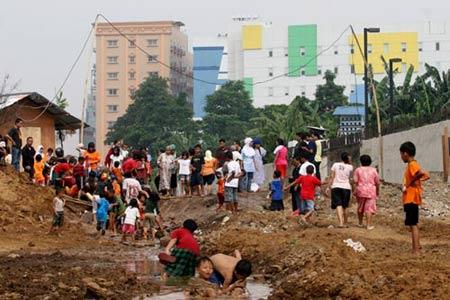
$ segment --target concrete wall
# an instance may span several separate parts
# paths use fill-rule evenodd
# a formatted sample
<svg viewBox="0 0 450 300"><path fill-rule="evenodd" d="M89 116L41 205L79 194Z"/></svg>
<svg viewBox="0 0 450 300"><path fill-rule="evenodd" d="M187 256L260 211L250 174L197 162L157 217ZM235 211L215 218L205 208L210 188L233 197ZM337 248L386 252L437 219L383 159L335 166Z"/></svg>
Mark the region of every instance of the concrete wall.
<svg viewBox="0 0 450 300"><path fill-rule="evenodd" d="M416 158L424 170L434 172L443 172L442 137L445 125L450 128L450 119L442 122L425 126L402 132L387 135L383 137L384 164L383 171L384 179L388 182L397 183L401 183L405 166L400 158L399 149L400 145L404 142L409 141L413 142L416 146ZM379 145L378 138L368 140L364 140L360 152L361 154L367 154L371 156L373 161L373 166L379 166Z"/></svg>

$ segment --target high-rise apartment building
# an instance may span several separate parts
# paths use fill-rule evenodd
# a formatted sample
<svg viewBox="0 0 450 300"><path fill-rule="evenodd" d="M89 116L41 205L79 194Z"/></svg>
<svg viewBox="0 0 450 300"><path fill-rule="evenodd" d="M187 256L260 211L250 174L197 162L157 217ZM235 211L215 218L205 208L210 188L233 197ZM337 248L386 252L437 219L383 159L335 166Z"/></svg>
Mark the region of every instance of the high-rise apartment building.
<svg viewBox="0 0 450 300"><path fill-rule="evenodd" d="M153 22L121 22L113 23L117 30L107 23L98 23L96 31L96 138L97 149L104 155L108 146L104 143L109 130L115 123L117 119L125 113L128 106L132 101L131 96L138 88L140 83L150 76L159 76L168 79L171 92L176 95L182 92L186 93L188 101L192 103L192 69L193 59L188 47L188 37L183 31L184 24L180 22L168 21L157 21ZM123 37L118 30L127 37Z"/></svg>

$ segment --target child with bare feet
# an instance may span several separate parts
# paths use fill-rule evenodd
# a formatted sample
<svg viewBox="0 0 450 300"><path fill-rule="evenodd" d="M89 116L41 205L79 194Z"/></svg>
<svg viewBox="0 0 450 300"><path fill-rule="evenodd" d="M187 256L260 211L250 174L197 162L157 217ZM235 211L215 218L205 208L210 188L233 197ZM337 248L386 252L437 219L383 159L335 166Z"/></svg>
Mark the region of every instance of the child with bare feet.
<svg viewBox="0 0 450 300"><path fill-rule="evenodd" d="M429 179L429 175L421 169L419 163L415 160L416 150L415 145L411 142L405 142L400 147L400 155L403 162L407 164L403 179L403 185L402 189L403 195L402 199L405 213L405 226L408 226L411 232L412 240L412 253L416 255L420 254L419 227L418 228L419 218L419 207L422 203L422 192L421 181Z"/></svg>
<svg viewBox="0 0 450 300"><path fill-rule="evenodd" d="M358 208L357 210L359 222L359 227L363 227L363 220L365 215L367 221L366 225L366 229L371 230L375 228L372 225L372 217L376 212L376 201L379 195L380 180L376 169L370 166L372 161L370 156L366 155L362 155L360 158L361 166L355 170L354 175L355 194L358 204Z"/></svg>

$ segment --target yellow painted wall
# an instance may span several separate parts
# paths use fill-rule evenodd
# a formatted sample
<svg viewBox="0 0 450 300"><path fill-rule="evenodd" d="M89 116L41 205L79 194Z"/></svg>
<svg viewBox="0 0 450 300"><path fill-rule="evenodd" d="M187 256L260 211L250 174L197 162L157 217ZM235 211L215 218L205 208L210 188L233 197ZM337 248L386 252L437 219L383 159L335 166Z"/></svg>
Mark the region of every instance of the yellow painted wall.
<svg viewBox="0 0 450 300"><path fill-rule="evenodd" d="M244 25L242 28L242 46L243 50L260 49L262 48L262 26L260 25Z"/></svg>
<svg viewBox="0 0 450 300"><path fill-rule="evenodd" d="M391 58L401 58L403 63L407 64L408 69L409 65L413 65L416 72L418 71L419 65L418 36L417 32L393 32L391 33L368 33L368 44L372 44L372 53L368 53L368 61L372 66L373 73L376 74L385 73L384 65L381 59L382 55L387 61ZM353 43L354 54L350 54L349 60L350 64L354 63L356 74L364 74L364 62L359 50L356 42L352 36L349 36L349 43L350 47ZM363 33L357 36L361 46L363 48ZM402 70L400 62L393 65L401 72ZM402 52L402 43L406 43L406 52ZM385 48L384 44L389 44L389 51L385 53Z"/></svg>

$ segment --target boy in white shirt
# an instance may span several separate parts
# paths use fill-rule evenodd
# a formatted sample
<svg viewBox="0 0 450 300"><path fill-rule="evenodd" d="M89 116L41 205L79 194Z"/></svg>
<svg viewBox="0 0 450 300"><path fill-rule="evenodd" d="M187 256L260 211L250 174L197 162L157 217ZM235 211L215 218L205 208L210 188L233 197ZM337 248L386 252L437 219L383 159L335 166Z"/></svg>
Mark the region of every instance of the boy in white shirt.
<svg viewBox="0 0 450 300"><path fill-rule="evenodd" d="M182 195L185 196L189 196L191 195L190 184L190 176L191 172L190 169L191 161L189 158L189 152L185 150L182 154L181 158L177 160L178 164L178 172L180 179Z"/></svg>
<svg viewBox="0 0 450 300"><path fill-rule="evenodd" d="M236 214L238 210L238 196L239 178L243 175L241 171L239 160L240 155L235 155L231 152L227 152L227 159L230 161L226 165L227 175L224 174L226 179L225 182L225 203L226 209Z"/></svg>

